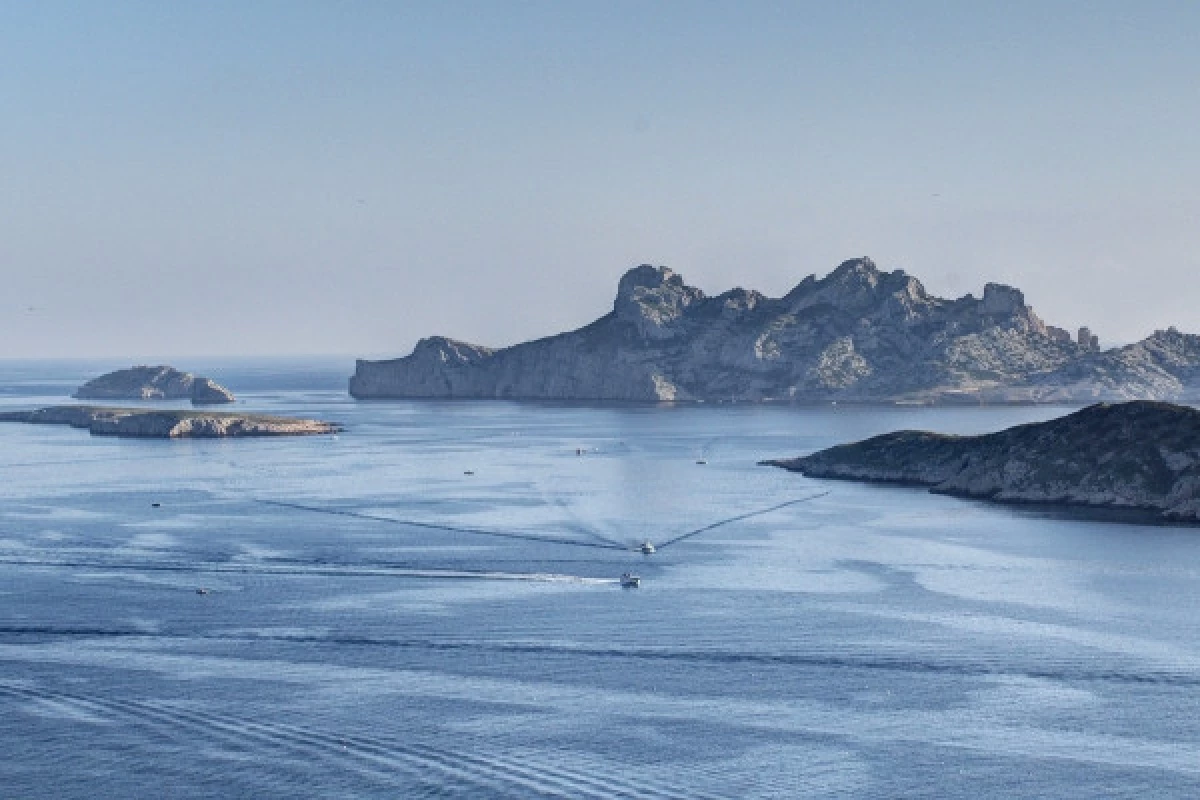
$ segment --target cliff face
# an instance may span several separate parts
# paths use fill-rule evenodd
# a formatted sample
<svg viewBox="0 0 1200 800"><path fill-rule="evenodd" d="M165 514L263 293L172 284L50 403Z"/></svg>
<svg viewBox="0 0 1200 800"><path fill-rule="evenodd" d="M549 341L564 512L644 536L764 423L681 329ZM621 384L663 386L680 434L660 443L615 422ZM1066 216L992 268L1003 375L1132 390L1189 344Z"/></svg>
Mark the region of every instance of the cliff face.
<svg viewBox="0 0 1200 800"><path fill-rule="evenodd" d="M669 269L643 265L628 271L619 283L613 311L582 329L498 350L438 337L421 340L410 356L386 361L358 361L349 391L356 397L437 397L683 401L909 401L1065 402L1134 396L1165 399L1178 396L1200 380L1200 338L1168 332L1121 351L1095 352L1091 340L1080 345L1065 330L1044 324L1015 288L988 283L980 299L971 295L951 300L930 296L918 280L902 271L883 272L868 258L847 261L821 280L811 275L781 299L738 288L710 298Z"/></svg>
<svg viewBox="0 0 1200 800"><path fill-rule="evenodd" d="M72 396L79 399L136 400L155 400L188 399L195 405L209 405L235 402L233 393L208 378L196 376L168 366L139 366L106 374L90 381L82 386Z"/></svg>
<svg viewBox="0 0 1200 800"><path fill-rule="evenodd" d="M1155 510L1172 519L1200 521L1200 410L1144 400L1114 405L1098 404L1056 420L1020 426L984 436L961 437L906 430L824 450L801 458L763 462L814 477L923 484L937 492L1011 502L1040 503Z"/></svg>
<svg viewBox="0 0 1200 800"><path fill-rule="evenodd" d="M1064 400L1073 402L1103 400L1162 399L1196 398L1200 383L1200 336L1182 333L1173 329L1156 332L1141 342L1103 352L1087 350L1081 358L1071 361L1050 372L1031 376L1029 381L1034 399L1051 402Z"/></svg>

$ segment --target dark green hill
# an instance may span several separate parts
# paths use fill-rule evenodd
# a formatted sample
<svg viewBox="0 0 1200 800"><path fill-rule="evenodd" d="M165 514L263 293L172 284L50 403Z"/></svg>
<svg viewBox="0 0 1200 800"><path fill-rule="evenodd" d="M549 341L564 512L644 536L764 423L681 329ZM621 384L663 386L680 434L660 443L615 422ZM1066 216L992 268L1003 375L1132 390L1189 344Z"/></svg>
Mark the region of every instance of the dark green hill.
<svg viewBox="0 0 1200 800"><path fill-rule="evenodd" d="M1160 402L1136 401L1118 404L1098 404L1055 420L1019 426L982 436L957 436L915 431L900 431L824 450L801 458L762 462L814 477L922 484L937 492L1009 502L1064 504L1083 506L1155 510L1172 519L1200 521L1200 410Z"/></svg>

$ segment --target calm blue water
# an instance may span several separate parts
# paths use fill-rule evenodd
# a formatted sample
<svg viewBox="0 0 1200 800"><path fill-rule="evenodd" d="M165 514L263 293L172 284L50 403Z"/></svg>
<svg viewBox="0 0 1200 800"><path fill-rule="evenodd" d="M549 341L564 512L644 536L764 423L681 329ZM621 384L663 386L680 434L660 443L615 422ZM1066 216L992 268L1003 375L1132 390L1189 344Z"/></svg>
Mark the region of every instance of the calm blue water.
<svg viewBox="0 0 1200 800"><path fill-rule="evenodd" d="M59 427L0 425L0 794L6 797L930 797L1197 797L1200 790L1200 530L1000 508L910 490L813 481L754 463L904 426L975 433L1056 415L1061 409L851 409L582 407L499 403L355 403L343 391L349 363L203 364L239 394L243 408L339 420L347 431L333 438L176 442L102 439ZM52 404L109 363L0 363L0 408ZM626 549L645 539L661 542L714 522L828 491L815 499L717 527L646 557ZM629 569L644 576L640 590L621 590L614 580ZM497 537L405 522L508 533Z"/></svg>

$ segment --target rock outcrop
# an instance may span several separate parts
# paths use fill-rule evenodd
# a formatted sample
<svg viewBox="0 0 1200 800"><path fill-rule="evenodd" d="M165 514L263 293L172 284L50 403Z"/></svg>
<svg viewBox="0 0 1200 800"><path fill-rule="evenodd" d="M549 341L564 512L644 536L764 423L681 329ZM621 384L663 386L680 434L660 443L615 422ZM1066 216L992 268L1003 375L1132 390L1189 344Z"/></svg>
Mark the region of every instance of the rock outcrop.
<svg viewBox="0 0 1200 800"><path fill-rule="evenodd" d="M501 349L491 349L439 336L421 340L411 355L389 361L358 361L349 391L356 397L496 398L660 401L909 402L1093 402L1099 399L1179 399L1200 387L1200 338L1169 331L1130 347L1101 352L1091 331L1074 339L1062 328L1044 324L1016 288L989 282L980 297L942 298L930 295L917 279L900 270L883 272L868 258L845 261L824 279L811 275L780 299L738 288L710 298L668 268L641 265L621 277L612 312L579 330Z"/></svg>
<svg viewBox="0 0 1200 800"><path fill-rule="evenodd" d="M189 400L195 405L211 405L235 402L235 396L227 389L208 378L181 371L169 366L138 366L109 373L87 382L74 393L73 397L80 399L126 400Z"/></svg>
<svg viewBox="0 0 1200 800"><path fill-rule="evenodd" d="M229 390L207 377L196 377L193 382L191 394L191 401L193 405L213 405L233 403L236 399Z"/></svg>
<svg viewBox="0 0 1200 800"><path fill-rule="evenodd" d="M339 425L322 421L253 414L172 410L152 410L102 407L78 405L49 407L37 410L0 413L0 421L40 424L59 424L88 429L93 435L146 438L209 438L331 434L341 430Z"/></svg>
<svg viewBox="0 0 1200 800"><path fill-rule="evenodd" d="M902 431L824 450L801 458L761 462L799 472L810 477L921 484L935 492L1015 503L1039 503L1157 511L1169 519L1200 522L1200 410L1147 400L1119 404L1097 404L1056 420L1024 425L982 436L954 436L918 431Z"/></svg>

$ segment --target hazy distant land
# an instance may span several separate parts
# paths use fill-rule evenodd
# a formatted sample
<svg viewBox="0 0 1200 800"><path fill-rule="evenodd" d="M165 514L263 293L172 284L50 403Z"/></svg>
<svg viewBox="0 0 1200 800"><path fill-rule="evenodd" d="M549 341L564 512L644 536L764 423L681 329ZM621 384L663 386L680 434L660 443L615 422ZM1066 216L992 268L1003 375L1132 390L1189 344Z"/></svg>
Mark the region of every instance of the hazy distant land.
<svg viewBox="0 0 1200 800"><path fill-rule="evenodd" d="M153 410L73 405L50 407L32 411L0 412L0 421L40 424L59 424L88 429L93 435L145 438L223 438L331 434L341 430L339 425L323 421L247 413L177 410Z"/></svg>
<svg viewBox="0 0 1200 800"><path fill-rule="evenodd" d="M161 400L188 399L194 405L211 405L231 403L235 401L234 395L227 389L209 378L182 371L166 365L153 366L139 366L111 372L89 381L77 389L73 397L80 399L105 400Z"/></svg>

